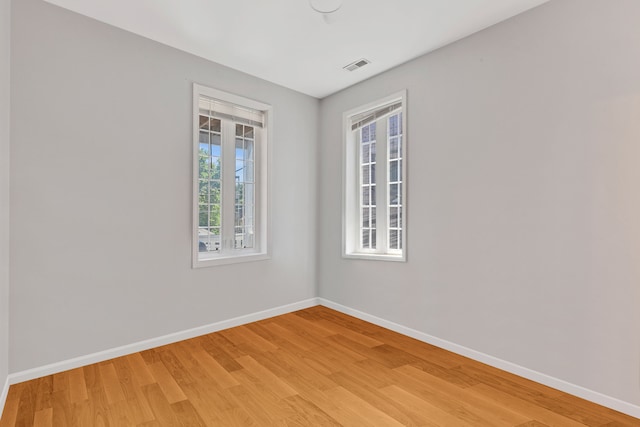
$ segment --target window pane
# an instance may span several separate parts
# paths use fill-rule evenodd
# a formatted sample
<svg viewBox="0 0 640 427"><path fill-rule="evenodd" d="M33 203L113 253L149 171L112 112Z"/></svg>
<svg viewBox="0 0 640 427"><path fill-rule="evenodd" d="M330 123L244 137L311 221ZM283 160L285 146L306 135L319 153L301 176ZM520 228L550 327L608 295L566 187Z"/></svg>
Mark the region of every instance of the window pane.
<svg viewBox="0 0 640 427"><path fill-rule="evenodd" d="M395 116L391 116L389 119L389 134L390 136L394 136L398 135L398 117L396 114Z"/></svg>
<svg viewBox="0 0 640 427"><path fill-rule="evenodd" d="M220 158L218 157L212 157L210 166L211 168L211 178L216 179L220 179L221 173L221 165Z"/></svg>
<svg viewBox="0 0 640 427"><path fill-rule="evenodd" d="M243 136L243 125L239 124L236 124L236 128L235 135L240 137Z"/></svg>
<svg viewBox="0 0 640 427"><path fill-rule="evenodd" d="M398 226L398 209L400 208L395 207L391 207L390 210L390 215L389 226L392 228L397 228Z"/></svg>
<svg viewBox="0 0 640 427"><path fill-rule="evenodd" d="M370 182L370 166L368 165L362 167L362 183L365 184L369 184Z"/></svg>
<svg viewBox="0 0 640 427"><path fill-rule="evenodd" d="M247 138L253 139L254 137L254 128L250 126L244 126L244 137Z"/></svg>
<svg viewBox="0 0 640 427"><path fill-rule="evenodd" d="M235 146L236 158L237 159L244 159L244 148L243 139L241 138L236 138Z"/></svg>
<svg viewBox="0 0 640 427"><path fill-rule="evenodd" d="M245 162L244 169L244 181L250 183L254 182L254 162L253 162L247 161L249 162Z"/></svg>
<svg viewBox="0 0 640 427"><path fill-rule="evenodd" d="M221 136L219 135L213 134L211 137L211 155L220 157L221 155Z"/></svg>
<svg viewBox="0 0 640 427"><path fill-rule="evenodd" d="M396 182L399 180L398 177L398 161L391 161L390 164L389 174L389 178L390 182Z"/></svg>
<svg viewBox="0 0 640 427"><path fill-rule="evenodd" d="M209 130L209 117L202 115L200 115L199 118L199 128L202 130Z"/></svg>
<svg viewBox="0 0 640 427"><path fill-rule="evenodd" d="M366 206L370 205L370 187L368 186L364 186L362 189L362 205L365 206Z"/></svg>
<svg viewBox="0 0 640 427"><path fill-rule="evenodd" d="M221 120L213 118L211 118L210 121L210 130L214 132L221 132Z"/></svg>
<svg viewBox="0 0 640 427"><path fill-rule="evenodd" d="M376 166L377 165L373 164L371 166L371 183L374 184L376 183Z"/></svg>
<svg viewBox="0 0 640 427"><path fill-rule="evenodd" d="M393 230L392 228L389 233L389 247L392 249L398 249L398 230Z"/></svg>
<svg viewBox="0 0 640 427"><path fill-rule="evenodd" d="M369 125L370 129L369 134L371 142L376 140L376 122L374 122Z"/></svg>
<svg viewBox="0 0 640 427"><path fill-rule="evenodd" d="M390 159L397 159L399 155L399 140L396 136L395 138L391 138L389 142L389 153Z"/></svg>
<svg viewBox="0 0 640 427"><path fill-rule="evenodd" d="M369 216L370 209L368 208L363 208L362 211L362 227L365 228L369 228L369 223L370 225L369 219L370 221L370 214Z"/></svg>
<svg viewBox="0 0 640 427"><path fill-rule="evenodd" d="M247 160L254 160L254 142L250 140L245 140L244 147L244 159Z"/></svg>
<svg viewBox="0 0 640 427"><path fill-rule="evenodd" d="M209 144L209 132L205 131L200 131L199 136L199 141L201 145L204 144Z"/></svg>
<svg viewBox="0 0 640 427"><path fill-rule="evenodd" d="M398 191L398 184L391 184L389 187L390 191L389 200L390 205L395 205L399 204Z"/></svg>
<svg viewBox="0 0 640 427"><path fill-rule="evenodd" d="M363 143L362 146L362 163L369 163L370 155L370 144L368 143Z"/></svg>
<svg viewBox="0 0 640 427"><path fill-rule="evenodd" d="M369 133L369 126L364 126L361 131L362 135L362 142L369 142L370 138Z"/></svg>
<svg viewBox="0 0 640 427"><path fill-rule="evenodd" d="M376 162L376 144L377 143L373 142L370 144L371 160L369 160L373 163L374 162Z"/></svg>
<svg viewBox="0 0 640 427"><path fill-rule="evenodd" d="M377 247L376 236L376 231L377 230L373 229L371 231L371 248L375 249Z"/></svg>
<svg viewBox="0 0 640 427"><path fill-rule="evenodd" d="M362 247L366 249L370 248L369 231L368 229L363 229L362 232Z"/></svg>

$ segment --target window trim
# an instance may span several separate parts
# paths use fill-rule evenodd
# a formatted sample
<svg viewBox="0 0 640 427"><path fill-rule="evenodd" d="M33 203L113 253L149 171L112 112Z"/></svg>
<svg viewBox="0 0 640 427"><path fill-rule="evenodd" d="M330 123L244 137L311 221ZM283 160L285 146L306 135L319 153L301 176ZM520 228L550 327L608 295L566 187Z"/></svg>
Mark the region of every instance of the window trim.
<svg viewBox="0 0 640 427"><path fill-rule="evenodd" d="M408 161L407 148L407 91L406 89L350 110L343 113L342 133L343 137L342 192L342 257L348 259L356 259L403 262L407 262L407 231L408 225L407 216L407 165ZM400 251L396 250L382 251L359 250L360 208L359 199L360 171L358 138L355 137L352 125L354 118L363 117L368 113L388 105L399 101L402 105L400 109L403 115L402 124L402 141L401 146L403 163L401 172L402 182L401 198L402 202L402 230L401 235L402 247ZM386 172L384 182L387 183L386 165L381 169ZM377 186L380 186L379 180L376 179ZM387 203L384 209L389 208ZM389 138L385 134L383 138Z"/></svg>
<svg viewBox="0 0 640 427"><path fill-rule="evenodd" d="M191 242L192 250L192 268L199 268L269 259L271 252L271 205L270 200L271 180L269 171L271 170L271 143L273 139L273 107L268 104L199 84L193 82L192 109L192 234ZM201 95L238 106L260 111L264 114L264 123L260 145L255 147L256 158L254 163L256 180L255 195L256 247L252 250L239 250L213 255L211 259L199 260L199 183L199 99Z"/></svg>

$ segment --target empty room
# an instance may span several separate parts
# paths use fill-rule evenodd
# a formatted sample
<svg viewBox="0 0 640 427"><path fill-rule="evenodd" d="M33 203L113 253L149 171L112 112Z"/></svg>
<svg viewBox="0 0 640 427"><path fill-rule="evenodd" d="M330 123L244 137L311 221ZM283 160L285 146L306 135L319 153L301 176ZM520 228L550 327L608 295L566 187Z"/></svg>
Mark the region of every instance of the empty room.
<svg viewBox="0 0 640 427"><path fill-rule="evenodd" d="M0 426L446 426L595 427L640 426L640 0L162 0L0 0Z"/></svg>

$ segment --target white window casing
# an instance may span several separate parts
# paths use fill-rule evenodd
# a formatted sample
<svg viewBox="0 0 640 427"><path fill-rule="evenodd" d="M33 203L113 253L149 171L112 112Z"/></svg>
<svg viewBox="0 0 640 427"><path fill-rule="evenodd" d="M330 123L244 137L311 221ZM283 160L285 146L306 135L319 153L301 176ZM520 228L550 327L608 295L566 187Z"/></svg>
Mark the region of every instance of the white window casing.
<svg viewBox="0 0 640 427"><path fill-rule="evenodd" d="M193 189L192 264L194 268L260 260L269 258L269 221L270 215L269 192L269 165L272 122L272 109L270 105L204 86L193 84Z"/></svg>
<svg viewBox="0 0 640 427"><path fill-rule="evenodd" d="M343 180L343 257L372 260L399 261L406 261L407 223L407 164L406 99L407 95L405 90L368 104L343 113L343 147L344 151Z"/></svg>

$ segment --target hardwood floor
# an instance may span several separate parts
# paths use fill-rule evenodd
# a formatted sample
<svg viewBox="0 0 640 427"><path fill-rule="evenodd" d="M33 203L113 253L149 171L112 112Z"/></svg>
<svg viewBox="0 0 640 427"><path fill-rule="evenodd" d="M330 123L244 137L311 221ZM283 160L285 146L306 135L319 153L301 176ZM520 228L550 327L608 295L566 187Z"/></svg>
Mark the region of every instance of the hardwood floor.
<svg viewBox="0 0 640 427"><path fill-rule="evenodd" d="M300 311L14 385L10 388L0 427L15 426L301 426L502 426L534 427L549 426L600 426L605 427L640 426L639 420L493 368L323 307L319 306Z"/></svg>

